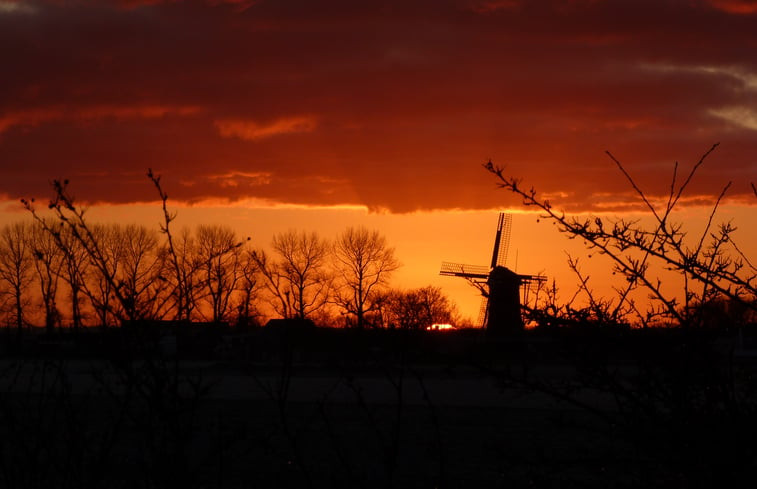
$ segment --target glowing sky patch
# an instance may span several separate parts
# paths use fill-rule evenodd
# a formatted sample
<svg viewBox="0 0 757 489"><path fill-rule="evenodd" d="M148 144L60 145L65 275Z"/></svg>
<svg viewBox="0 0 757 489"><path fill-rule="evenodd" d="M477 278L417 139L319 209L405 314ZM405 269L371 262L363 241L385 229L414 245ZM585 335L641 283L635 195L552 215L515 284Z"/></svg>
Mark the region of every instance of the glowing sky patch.
<svg viewBox="0 0 757 489"><path fill-rule="evenodd" d="M732 14L747 14L745 15L757 14L757 3L752 0L710 0L711 5L716 8Z"/></svg>
<svg viewBox="0 0 757 489"><path fill-rule="evenodd" d="M296 133L309 132L314 131L317 125L316 118L311 116L297 116L277 119L269 123L259 123L251 120L229 119L216 120L215 124L221 136L226 137L234 137L246 140L256 140L268 138L279 135Z"/></svg>
<svg viewBox="0 0 757 489"><path fill-rule="evenodd" d="M726 107L724 108L711 110L711 114L715 116L723 119L737 126L752 130L757 132L757 111L749 107Z"/></svg>
<svg viewBox="0 0 757 489"><path fill-rule="evenodd" d="M0 15L7 14L24 14L28 15L37 13L37 8L29 2L22 0L0 0Z"/></svg>

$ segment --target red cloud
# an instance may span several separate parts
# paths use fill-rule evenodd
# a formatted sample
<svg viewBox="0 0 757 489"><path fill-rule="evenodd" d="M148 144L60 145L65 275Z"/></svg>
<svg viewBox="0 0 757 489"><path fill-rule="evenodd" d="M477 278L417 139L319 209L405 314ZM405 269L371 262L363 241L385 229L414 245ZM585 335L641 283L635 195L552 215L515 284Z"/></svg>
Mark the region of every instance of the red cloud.
<svg viewBox="0 0 757 489"><path fill-rule="evenodd" d="M60 120L83 121L91 121L109 118L119 120L142 119L151 119L160 118L169 115L185 116L198 113L201 109L191 106L181 106L175 107L155 105L133 106L99 106L73 108L61 107L36 108L9 112L0 116L0 134L14 126L37 126L44 123Z"/></svg>
<svg viewBox="0 0 757 489"><path fill-rule="evenodd" d="M627 187L603 152L612 149L651 194L664 195L674 160L689 164L716 140L722 143L692 187L692 196L717 195L722 181L734 180L733 197L752 196L747 182L756 180L757 40L757 17L715 10L706 3L650 0L631 2L575 1L510 2L459 0L410 0L379 2L281 0L257 3L241 13L238 8L216 8L207 1L138 2L139 8L122 8L111 2L36 2L40 15L0 15L0 66L5 66L0 93L0 192L14 197L45 194L50 178L70 177L80 198L126 202L155 198L143 172L149 166L164 174L173 199L248 199L303 205L361 205L400 212L436 208L485 208L514 203L498 192L480 164L491 158L546 193L565 196L555 201L575 209L613 206L622 210ZM493 14L476 13L470 5L487 6Z"/></svg>
<svg viewBox="0 0 757 489"><path fill-rule="evenodd" d="M309 132L313 131L317 125L316 118L312 116L296 116L277 119L269 123L265 124L249 120L231 119L221 119L214 122L221 136L226 137L235 137L247 140L256 140L268 138L279 135L285 134Z"/></svg>
<svg viewBox="0 0 757 489"><path fill-rule="evenodd" d="M753 0L709 0L710 4L717 9L733 14L753 14L757 13L757 3Z"/></svg>

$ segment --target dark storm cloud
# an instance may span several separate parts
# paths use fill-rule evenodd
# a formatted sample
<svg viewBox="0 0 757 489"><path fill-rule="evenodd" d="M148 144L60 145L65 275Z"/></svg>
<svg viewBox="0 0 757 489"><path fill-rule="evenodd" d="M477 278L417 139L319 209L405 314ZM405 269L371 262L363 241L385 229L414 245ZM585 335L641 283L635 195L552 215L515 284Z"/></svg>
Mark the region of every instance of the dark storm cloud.
<svg viewBox="0 0 757 489"><path fill-rule="evenodd" d="M691 165L715 140L723 143L691 190L704 198L719 191L720 183L734 179L733 195L746 194L757 170L757 16L747 2L635 2L403 1L378 3L338 1L176 1L129 0L108 2L0 2L0 62L4 68L0 86L0 193L14 197L45 194L50 178L70 177L82 199L128 202L155 198L144 173L149 166L164 174L173 197L193 201L209 198L254 198L302 204L365 204L373 208L406 211L422 208L479 208L510 203L479 166L489 158L575 209L612 206L606 195L627 195L624 181L603 152L610 148L651 192L664 192L674 160Z"/></svg>

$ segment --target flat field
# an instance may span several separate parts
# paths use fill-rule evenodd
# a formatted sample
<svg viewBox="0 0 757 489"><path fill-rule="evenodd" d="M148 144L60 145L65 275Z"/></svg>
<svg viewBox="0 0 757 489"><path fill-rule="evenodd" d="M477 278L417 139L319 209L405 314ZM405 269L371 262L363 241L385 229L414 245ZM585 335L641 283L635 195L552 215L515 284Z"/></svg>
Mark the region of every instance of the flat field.
<svg viewBox="0 0 757 489"><path fill-rule="evenodd" d="M754 487L756 471L754 437L757 432L753 396L755 365L751 357L739 353L730 339L708 337L684 344L677 338L528 338L515 341L491 341L479 337L431 339L399 335L358 339L306 337L250 337L207 355L168 354L160 350L95 354L78 350L6 355L0 363L2 461L1 486L6 487L430 487Z"/></svg>

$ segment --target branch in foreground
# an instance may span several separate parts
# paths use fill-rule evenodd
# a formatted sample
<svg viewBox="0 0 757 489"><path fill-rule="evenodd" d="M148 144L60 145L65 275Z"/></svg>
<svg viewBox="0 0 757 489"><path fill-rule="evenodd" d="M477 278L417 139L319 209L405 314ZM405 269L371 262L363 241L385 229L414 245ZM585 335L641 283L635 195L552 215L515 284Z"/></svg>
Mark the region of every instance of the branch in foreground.
<svg viewBox="0 0 757 489"><path fill-rule="evenodd" d="M619 291L620 302L615 306L618 313L628 302L630 292L640 286L648 290L653 299L664 305L668 315L683 326L692 322L691 309L718 296L726 297L752 310L757 310L757 275L746 258L733 242L732 235L737 229L729 223L720 225L718 231L712 231L714 217L731 183L726 185L715 200L706 227L693 248L687 246L686 234L681 224L670 222L670 216L698 170L718 145L715 144L701 157L680 185L676 182L678 164L674 170L667 201L662 209L656 208L649 197L639 186L618 159L606 152L623 174L656 221L655 228L646 229L635 220L567 217L563 211L556 211L548 200L539 198L534 187L526 190L519 179L506 175L503 168L488 162L483 166L498 179L498 186L520 196L524 205L540 209L543 213L541 217L553 221L560 231L571 237L585 240L587 248L608 256L613 262L615 271L625 277L627 285ZM682 305L676 295L663 291L661 279L651 276L650 261L654 261L664 269L679 272L683 278Z"/></svg>

